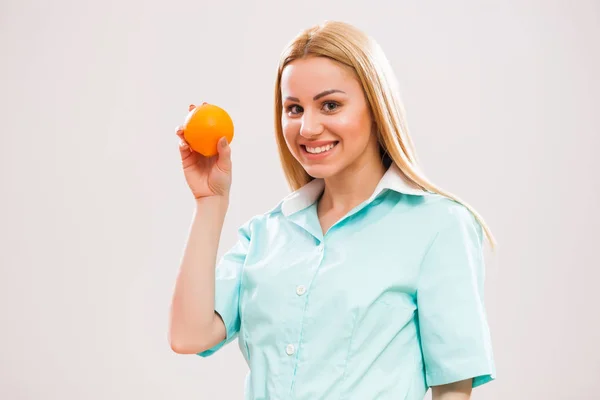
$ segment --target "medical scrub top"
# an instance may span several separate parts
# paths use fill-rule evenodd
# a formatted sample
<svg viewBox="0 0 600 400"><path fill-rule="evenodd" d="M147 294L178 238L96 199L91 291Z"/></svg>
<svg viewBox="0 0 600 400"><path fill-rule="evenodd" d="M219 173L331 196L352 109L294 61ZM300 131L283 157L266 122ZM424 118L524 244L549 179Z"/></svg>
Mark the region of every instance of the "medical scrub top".
<svg viewBox="0 0 600 400"><path fill-rule="evenodd" d="M484 302L483 230L466 207L446 197L415 188L393 163L380 180L371 197L354 208L323 234L317 213L317 202L324 188L323 180L316 178L282 200L274 209L252 218L238 229L238 242L221 257L216 268L215 309L226 325L226 340L197 355L208 357L237 337L240 350L249 367L245 382L245 400L278 399L316 400L321 399L423 399L428 387L473 378L473 388L495 379L495 368Z"/></svg>

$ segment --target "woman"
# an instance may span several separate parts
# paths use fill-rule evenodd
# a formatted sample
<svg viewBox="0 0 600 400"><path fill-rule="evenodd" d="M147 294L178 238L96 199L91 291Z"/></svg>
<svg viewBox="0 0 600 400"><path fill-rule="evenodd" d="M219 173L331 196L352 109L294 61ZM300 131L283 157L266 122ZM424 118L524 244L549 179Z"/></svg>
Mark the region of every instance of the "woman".
<svg viewBox="0 0 600 400"><path fill-rule="evenodd" d="M250 369L246 381L246 399L422 399L430 386L434 400L470 399L472 388L495 379L495 370L483 300L484 264L482 251L484 234L494 246L494 240L483 220L467 205L433 185L420 173L391 68L377 43L350 24L329 21L297 36L282 53L275 89L275 130L282 165L293 192L267 213L253 217L239 229L239 240L215 266L219 239L228 204L232 170L229 144L222 138L218 156L207 160L190 149L178 128L184 173L197 205L173 296L170 326L170 345L176 353L209 356L236 338Z"/></svg>

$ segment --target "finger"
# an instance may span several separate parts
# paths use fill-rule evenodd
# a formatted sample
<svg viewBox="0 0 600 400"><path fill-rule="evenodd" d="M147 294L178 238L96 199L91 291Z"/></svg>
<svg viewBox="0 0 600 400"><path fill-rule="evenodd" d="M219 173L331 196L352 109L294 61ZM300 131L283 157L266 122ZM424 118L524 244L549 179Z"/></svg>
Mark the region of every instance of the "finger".
<svg viewBox="0 0 600 400"><path fill-rule="evenodd" d="M226 172L230 172L232 164L231 163L231 151L230 146L226 138L222 137L219 141L217 146L218 150L218 154L217 165L222 171Z"/></svg>
<svg viewBox="0 0 600 400"><path fill-rule="evenodd" d="M188 111L191 111L195 109L197 107L193 104L190 104L188 108Z"/></svg>
<svg viewBox="0 0 600 400"><path fill-rule="evenodd" d="M182 142L189 146L189 144L186 139L184 135L185 133L183 129L179 130L178 129L177 133L176 133L180 140L180 142Z"/></svg>
<svg viewBox="0 0 600 400"><path fill-rule="evenodd" d="M180 140L179 145L180 150L183 152L187 152L191 151L191 149L188 143L183 140Z"/></svg>
<svg viewBox="0 0 600 400"><path fill-rule="evenodd" d="M179 143L179 147L182 163L184 167L186 167L194 163L194 156L193 158L194 153L190 146L185 143L186 142L181 142Z"/></svg>

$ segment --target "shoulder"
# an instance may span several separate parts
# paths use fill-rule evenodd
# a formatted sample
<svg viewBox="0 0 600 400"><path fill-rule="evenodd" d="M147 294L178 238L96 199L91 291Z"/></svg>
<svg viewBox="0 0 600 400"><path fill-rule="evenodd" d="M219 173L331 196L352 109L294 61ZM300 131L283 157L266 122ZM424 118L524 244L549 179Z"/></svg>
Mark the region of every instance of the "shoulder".
<svg viewBox="0 0 600 400"><path fill-rule="evenodd" d="M264 211L254 214L250 217L241 225L239 229L244 232L249 236L253 233L256 233L270 225L282 215L281 207L285 199L285 198L280 200L277 204L269 208Z"/></svg>
<svg viewBox="0 0 600 400"><path fill-rule="evenodd" d="M474 214L466 205L442 195L433 193L422 197L418 201L419 203L416 209L419 215L419 220L426 225L431 234L436 235L442 232L454 231L459 232L470 231L474 233L478 236L482 236L482 228Z"/></svg>
<svg viewBox="0 0 600 400"><path fill-rule="evenodd" d="M475 221L474 216L470 210L463 204L459 202L442 195L436 194L432 194L428 196L428 200L426 204L427 208L427 212L436 217L441 219L441 223L450 223L457 220L466 221Z"/></svg>

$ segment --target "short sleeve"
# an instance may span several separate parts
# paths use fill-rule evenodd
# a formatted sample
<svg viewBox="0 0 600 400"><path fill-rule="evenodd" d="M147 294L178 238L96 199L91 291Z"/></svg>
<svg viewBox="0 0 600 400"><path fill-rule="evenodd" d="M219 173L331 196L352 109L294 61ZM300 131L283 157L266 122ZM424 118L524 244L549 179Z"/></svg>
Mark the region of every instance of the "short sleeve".
<svg viewBox="0 0 600 400"><path fill-rule="evenodd" d="M226 338L221 342L211 348L196 354L202 357L207 357L213 354L225 345L234 340L238 335L240 326L239 302L241 279L243 268L249 248L250 242L250 226L252 219L238 229L238 239L234 246L227 251L221 258L218 263L215 270L215 310L221 317L226 328Z"/></svg>
<svg viewBox="0 0 600 400"><path fill-rule="evenodd" d="M495 369L489 329L484 304L484 280L485 272L482 228L469 210L460 205L453 207L443 227L438 231L422 261L417 289L417 308L421 345L425 366L426 379L428 386L436 386L473 378L473 387L479 386L495 379Z"/></svg>

